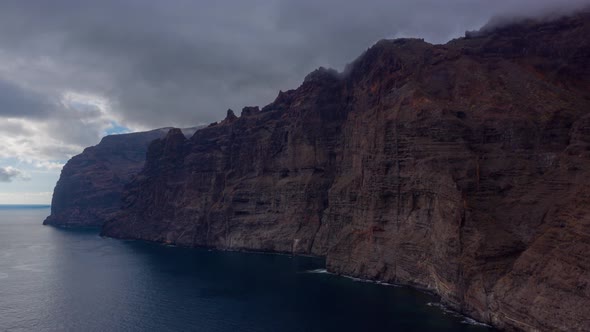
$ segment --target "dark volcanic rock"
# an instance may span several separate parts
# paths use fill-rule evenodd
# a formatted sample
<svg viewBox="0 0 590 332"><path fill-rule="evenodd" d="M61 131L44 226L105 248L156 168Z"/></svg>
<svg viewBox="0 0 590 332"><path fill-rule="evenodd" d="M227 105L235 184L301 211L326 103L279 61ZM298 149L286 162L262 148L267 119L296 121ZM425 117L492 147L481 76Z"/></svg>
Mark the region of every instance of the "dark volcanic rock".
<svg viewBox="0 0 590 332"><path fill-rule="evenodd" d="M103 233L112 237L141 239L181 245L325 255L330 272L411 285L436 292L451 307L500 328L555 331L590 331L590 86L590 17L583 14L550 22L529 22L455 40L445 45L432 45L418 39L384 40L376 44L340 74L323 68L309 75L298 89L279 94L276 101L259 111L248 110L238 119L232 113L222 122L199 131L189 140L175 131L151 144L144 170L128 185L121 211L105 224Z"/></svg>
<svg viewBox="0 0 590 332"><path fill-rule="evenodd" d="M146 157L147 148L150 142L158 138L164 137L169 129L165 128L144 132L105 136L99 144L85 149L84 152L70 159L63 169L59 180L55 188L52 201L51 214L44 222L44 224L64 226L102 226L108 216L120 208L121 196L124 187L143 167ZM195 129L186 129L187 134L192 134Z"/></svg>
<svg viewBox="0 0 590 332"><path fill-rule="evenodd" d="M249 116L254 115L260 111L259 107L255 106L257 107L244 107L242 110L241 116Z"/></svg>

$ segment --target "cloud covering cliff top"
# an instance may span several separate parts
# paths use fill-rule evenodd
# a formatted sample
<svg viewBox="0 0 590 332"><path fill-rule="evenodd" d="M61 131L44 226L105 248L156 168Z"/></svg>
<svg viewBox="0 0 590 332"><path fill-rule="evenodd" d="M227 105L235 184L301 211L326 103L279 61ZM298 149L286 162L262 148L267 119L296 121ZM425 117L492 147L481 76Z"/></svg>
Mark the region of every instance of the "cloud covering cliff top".
<svg viewBox="0 0 590 332"><path fill-rule="evenodd" d="M339 70L379 39L401 37L420 37L434 43L442 43L482 26L493 17L521 17L568 13L590 4L590 0L430 0L318 1L300 0L252 1L222 0L213 2L181 0L161 1L118 0L90 1L59 0L49 1L7 1L0 3L0 167L22 165L42 170L55 169L69 157L82 151L83 147L95 144L107 133L170 126L186 127L221 120L228 108L238 109L246 105L264 105L273 100L279 91L297 87L308 72L320 66L333 67Z"/></svg>

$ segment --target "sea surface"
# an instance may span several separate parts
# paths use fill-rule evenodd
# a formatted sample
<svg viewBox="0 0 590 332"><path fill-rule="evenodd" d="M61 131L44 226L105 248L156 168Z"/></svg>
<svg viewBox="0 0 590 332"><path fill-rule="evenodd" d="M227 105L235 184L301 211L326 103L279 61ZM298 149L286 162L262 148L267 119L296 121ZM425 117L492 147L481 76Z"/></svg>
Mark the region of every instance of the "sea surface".
<svg viewBox="0 0 590 332"><path fill-rule="evenodd" d="M214 251L178 248L133 241L124 241L99 237L97 229L76 230L42 226L42 221L49 213L49 207L29 206L0 206L0 331L217 331L221 332L264 331L490 331L487 327L470 324L465 318L441 309L435 297L406 287L387 286L358 281L325 273L323 259L279 255Z"/></svg>

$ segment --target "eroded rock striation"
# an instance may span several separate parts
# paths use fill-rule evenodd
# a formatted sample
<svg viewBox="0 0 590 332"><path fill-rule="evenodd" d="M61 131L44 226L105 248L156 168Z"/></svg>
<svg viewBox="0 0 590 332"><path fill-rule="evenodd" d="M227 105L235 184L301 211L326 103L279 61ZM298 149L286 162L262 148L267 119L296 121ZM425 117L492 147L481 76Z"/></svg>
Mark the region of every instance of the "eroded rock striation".
<svg viewBox="0 0 590 332"><path fill-rule="evenodd" d="M71 158L63 168L52 198L51 215L46 218L43 224L62 226L102 226L112 213L119 210L124 185L142 169L145 162L147 148L150 142L156 139L164 137L170 128L163 128L150 131L106 136L95 146L87 148L80 154ZM195 132L196 128L183 129L187 134L191 135Z"/></svg>
<svg viewBox="0 0 590 332"><path fill-rule="evenodd" d="M444 45L433 45L418 39L382 40L369 49L342 73L321 68L308 75L298 89L280 93L274 102L263 108L245 108L238 118L229 110L227 119L196 132L189 140L177 128L150 144L144 169L126 187L121 208L104 226L103 234L114 237L139 239L189 246L300 253L325 256L330 272L417 286L438 293L445 303L468 315L501 328L534 331L590 331L590 81L590 15L581 14L548 22L530 21L469 34Z"/></svg>

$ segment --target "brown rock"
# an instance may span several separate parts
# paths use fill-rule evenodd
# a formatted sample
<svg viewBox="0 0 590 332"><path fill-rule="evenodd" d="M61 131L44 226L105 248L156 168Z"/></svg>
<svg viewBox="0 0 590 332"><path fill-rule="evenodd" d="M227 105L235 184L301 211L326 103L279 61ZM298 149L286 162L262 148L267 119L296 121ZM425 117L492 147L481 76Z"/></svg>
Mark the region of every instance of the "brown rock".
<svg viewBox="0 0 590 332"><path fill-rule="evenodd" d="M194 246L325 255L330 272L411 285L436 292L455 309L501 328L554 331L590 331L590 167L589 142L590 78L590 18L587 13L550 22L528 22L455 40L445 45L432 45L418 39L381 40L341 73L321 68L309 75L298 89L280 94L275 102L258 111L198 131L189 141L173 133L150 144L145 168L128 187L122 210L103 227L104 235Z"/></svg>
<svg viewBox="0 0 590 332"><path fill-rule="evenodd" d="M98 145L87 148L80 154L70 159L64 167L54 191L51 208L51 215L46 218L43 224L62 226L102 226L110 214L119 210L124 186L142 169L145 161L147 148L150 142L165 135L169 131L169 127L145 132L105 136ZM187 134L193 134L196 128L187 128L183 131Z"/></svg>
<svg viewBox="0 0 590 332"><path fill-rule="evenodd" d="M228 108L226 117L221 123L222 125L229 124L235 122L238 118L235 114L233 110L229 109Z"/></svg>
<svg viewBox="0 0 590 332"><path fill-rule="evenodd" d="M241 116L249 116L254 115L259 112L260 112L260 110L258 106L254 106L256 107L245 107L242 109Z"/></svg>

